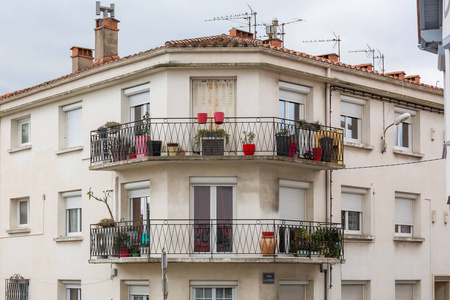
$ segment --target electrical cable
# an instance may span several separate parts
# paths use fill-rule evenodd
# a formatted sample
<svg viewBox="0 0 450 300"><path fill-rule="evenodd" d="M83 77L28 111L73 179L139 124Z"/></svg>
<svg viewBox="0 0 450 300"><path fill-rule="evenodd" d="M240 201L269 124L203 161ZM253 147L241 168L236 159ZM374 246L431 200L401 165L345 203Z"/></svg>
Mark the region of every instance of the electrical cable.
<svg viewBox="0 0 450 300"><path fill-rule="evenodd" d="M382 165L366 166L353 167L349 167L344 169L338 169L334 171L337 171L345 170L360 169L379 168L384 167L399 166L404 165L415 164L431 162L441 160L443 160L443 158L434 158L436 159L431 159L427 160L412 162L399 163Z"/></svg>

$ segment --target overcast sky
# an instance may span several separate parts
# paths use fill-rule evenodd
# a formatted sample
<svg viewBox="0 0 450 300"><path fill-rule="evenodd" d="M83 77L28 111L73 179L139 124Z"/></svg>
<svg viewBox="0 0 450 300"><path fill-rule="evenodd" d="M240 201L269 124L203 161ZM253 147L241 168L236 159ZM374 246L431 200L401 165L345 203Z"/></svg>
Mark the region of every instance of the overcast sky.
<svg viewBox="0 0 450 300"><path fill-rule="evenodd" d="M112 0L100 2L105 6L115 2L117 20L119 20L119 56L125 56L163 45L166 41L227 33L233 27L242 26L239 22L223 21L204 21L212 18L250 12L249 5L257 14L257 23L270 23L275 16L283 24L300 18L304 21L285 25L285 47L315 55L338 52L334 42L306 43L302 41L333 39L335 34L341 37L341 61L350 64L373 62L365 53L349 53L355 50L368 50L367 45L385 55L385 72L404 70L407 75L420 74L422 82L443 87L443 73L437 70L437 56L417 49L417 13L415 0L280 0L276 1L262 0L231 0L225 1L203 0ZM71 73L71 46L94 48L95 0L16 0L12 1L0 0L0 95L32 86ZM258 27L258 37L265 32L264 27ZM375 69L381 70L377 59Z"/></svg>

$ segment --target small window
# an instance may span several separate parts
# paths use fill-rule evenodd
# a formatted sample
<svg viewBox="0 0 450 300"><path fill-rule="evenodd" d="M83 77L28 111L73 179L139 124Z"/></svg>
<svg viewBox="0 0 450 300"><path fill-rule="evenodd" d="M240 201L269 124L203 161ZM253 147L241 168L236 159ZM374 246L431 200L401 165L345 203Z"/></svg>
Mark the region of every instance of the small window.
<svg viewBox="0 0 450 300"><path fill-rule="evenodd" d="M401 281L396 281L395 288L395 299L398 300L413 300L414 298L414 293L415 283L408 281L403 282Z"/></svg>
<svg viewBox="0 0 450 300"><path fill-rule="evenodd" d="M279 285L279 300L302 300L306 299L306 288L309 283L308 281L282 280L280 280Z"/></svg>
<svg viewBox="0 0 450 300"><path fill-rule="evenodd" d="M128 300L149 300L149 283L148 281L132 280L128 280L123 282L128 290Z"/></svg>
<svg viewBox="0 0 450 300"><path fill-rule="evenodd" d="M19 200L18 203L18 226L29 226L29 200Z"/></svg>
<svg viewBox="0 0 450 300"><path fill-rule="evenodd" d="M402 236L413 236L414 232L413 233L414 227L414 203L417 196L412 194L400 193L396 193L395 198L395 235Z"/></svg>
<svg viewBox="0 0 450 300"><path fill-rule="evenodd" d="M30 119L28 118L26 119L25 119L18 121L18 131L19 129L18 136L18 146L21 146L29 144L31 139L31 126Z"/></svg>
<svg viewBox="0 0 450 300"><path fill-rule="evenodd" d="M77 191L75 192L68 192L61 194L65 199L66 205L65 209L66 229L66 236L80 235L82 231L82 217L81 196L81 192Z"/></svg>
<svg viewBox="0 0 450 300"><path fill-rule="evenodd" d="M366 282L362 281L342 281L341 290L341 299L344 300L364 300L364 298Z"/></svg>
<svg viewBox="0 0 450 300"><path fill-rule="evenodd" d="M73 104L62 107L62 109L65 115L65 136L64 134L65 142L65 148L70 148L82 145L82 106L81 101L77 103Z"/></svg>
<svg viewBox="0 0 450 300"><path fill-rule="evenodd" d="M193 300L236 300L236 290L237 282L233 281L224 281L226 282L218 281L210 281L212 282L204 281L191 281L192 295Z"/></svg>
<svg viewBox="0 0 450 300"><path fill-rule="evenodd" d="M66 300L81 300L81 287L79 286L66 286Z"/></svg>
<svg viewBox="0 0 450 300"><path fill-rule="evenodd" d="M363 112L366 101L361 99L353 98L345 96L341 96L341 115L340 119L341 125L340 125L343 130L344 139L348 141L361 143L362 141Z"/></svg>
<svg viewBox="0 0 450 300"><path fill-rule="evenodd" d="M417 112L411 110L400 108L395 108L394 118L398 117L405 112L410 113L411 117L405 121L395 126L395 147L402 150L413 151L413 119Z"/></svg>
<svg viewBox="0 0 450 300"><path fill-rule="evenodd" d="M342 187L341 192L341 213L342 225L346 234L363 234L363 224L364 202L364 198L367 191L364 189L348 187Z"/></svg>
<svg viewBox="0 0 450 300"><path fill-rule="evenodd" d="M25 279L21 276L17 274L16 274L9 278L11 279L6 279L6 284L5 282L6 288L5 299L8 300L28 300L29 298L29 279Z"/></svg>

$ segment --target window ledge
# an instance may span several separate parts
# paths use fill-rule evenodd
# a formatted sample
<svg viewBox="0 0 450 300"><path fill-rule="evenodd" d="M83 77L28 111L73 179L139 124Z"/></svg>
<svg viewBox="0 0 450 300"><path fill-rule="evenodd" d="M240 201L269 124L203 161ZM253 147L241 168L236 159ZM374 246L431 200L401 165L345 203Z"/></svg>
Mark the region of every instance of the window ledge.
<svg viewBox="0 0 450 300"><path fill-rule="evenodd" d="M31 228L29 227L25 227L21 228L18 228L10 229L6 231L9 234L18 234L29 233L31 232Z"/></svg>
<svg viewBox="0 0 450 300"><path fill-rule="evenodd" d="M358 142L344 141L344 146L346 146L356 148L367 150L373 150L374 148L374 146L372 145L363 144Z"/></svg>
<svg viewBox="0 0 450 300"><path fill-rule="evenodd" d="M62 236L64 237L59 237L52 239L56 242L72 242L83 241L83 236Z"/></svg>
<svg viewBox="0 0 450 300"><path fill-rule="evenodd" d="M423 158L424 156L424 154L420 153L410 152L412 151L398 149L394 149L393 152L395 154L410 156L418 158Z"/></svg>
<svg viewBox="0 0 450 300"><path fill-rule="evenodd" d="M32 149L32 145L24 145L22 146L10 149L7 150L8 153L14 153L18 152Z"/></svg>
<svg viewBox="0 0 450 300"><path fill-rule="evenodd" d="M394 239L392 239L396 242L404 242L419 243L423 243L425 240L425 238L419 237L408 237L398 236L394 236Z"/></svg>
<svg viewBox="0 0 450 300"><path fill-rule="evenodd" d="M85 147L81 146L75 146L77 147L65 148L67 149L58 150L56 151L56 155L58 155L72 152L84 150L82 149Z"/></svg>
<svg viewBox="0 0 450 300"><path fill-rule="evenodd" d="M344 234L344 238L345 240L349 240L357 242L374 242L375 240L375 236L371 235L352 234Z"/></svg>

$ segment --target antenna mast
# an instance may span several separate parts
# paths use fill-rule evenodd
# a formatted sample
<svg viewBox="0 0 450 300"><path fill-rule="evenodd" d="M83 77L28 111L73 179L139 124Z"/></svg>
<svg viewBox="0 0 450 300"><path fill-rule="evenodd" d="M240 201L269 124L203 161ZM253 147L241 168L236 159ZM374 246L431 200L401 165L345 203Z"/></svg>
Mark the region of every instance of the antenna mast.
<svg viewBox="0 0 450 300"><path fill-rule="evenodd" d="M254 19L254 36L256 39L256 32L257 34L256 28L257 24L256 23L256 18L257 12L255 11L247 4L250 9L250 13L244 13L232 15L216 17L204 21L219 21L226 20L230 21L239 19L243 19L247 21L245 22L248 23L248 32L250 32L251 34L252 19Z"/></svg>
<svg viewBox="0 0 450 300"><path fill-rule="evenodd" d="M342 40L341 40L339 35L336 35L333 31L333 33L335 37L334 39L318 40L303 41L303 43L309 43L326 42L335 42L334 46L332 47L335 48L337 44L338 47L338 51L339 61L340 62L341 55L340 50L340 44Z"/></svg>
<svg viewBox="0 0 450 300"><path fill-rule="evenodd" d="M372 57L373 63L373 67L375 72L375 59L380 59L382 63L382 65L381 70L384 75L385 69L384 62L385 56L377 49L379 53L379 56L375 56L375 49L372 49L367 43L368 50L353 50L348 52L351 53L358 53L362 52L366 53L366 54L368 58Z"/></svg>

